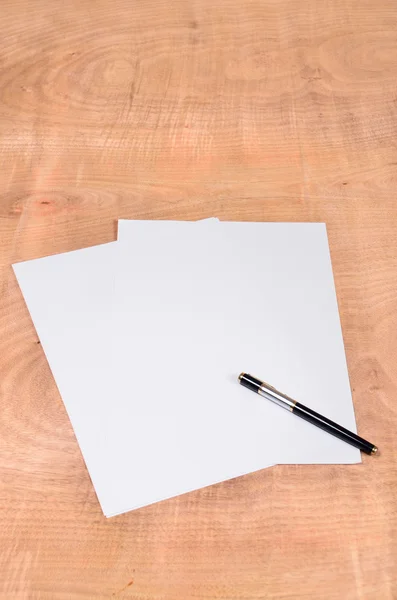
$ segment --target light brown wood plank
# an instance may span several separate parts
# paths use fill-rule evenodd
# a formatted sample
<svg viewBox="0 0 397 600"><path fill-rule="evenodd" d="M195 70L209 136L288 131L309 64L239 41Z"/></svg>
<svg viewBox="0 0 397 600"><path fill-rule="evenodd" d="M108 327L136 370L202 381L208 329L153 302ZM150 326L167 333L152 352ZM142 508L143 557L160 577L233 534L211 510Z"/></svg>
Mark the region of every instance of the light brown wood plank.
<svg viewBox="0 0 397 600"><path fill-rule="evenodd" d="M397 597L397 159L397 6L394 0L336 0L329 2L286 0L221 0L215 3L204 0L100 0L48 1L4 0L1 5L0 79L0 598L17 599L130 598L136 600L261 600L266 599L391 600ZM18 261L114 240L116 218L197 219L215 215L230 220L323 221L327 224L359 433L378 444L382 453L375 459L364 456L362 466L285 466L269 469L107 520L102 515L69 422L10 265Z"/></svg>

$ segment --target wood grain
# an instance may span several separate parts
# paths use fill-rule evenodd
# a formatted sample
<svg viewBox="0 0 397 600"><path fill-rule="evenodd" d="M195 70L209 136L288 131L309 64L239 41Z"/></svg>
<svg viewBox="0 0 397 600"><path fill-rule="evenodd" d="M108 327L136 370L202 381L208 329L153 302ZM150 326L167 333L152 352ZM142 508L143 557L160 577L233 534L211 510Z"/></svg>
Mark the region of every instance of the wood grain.
<svg viewBox="0 0 397 600"><path fill-rule="evenodd" d="M0 383L1 405L0 430L0 598L17 599L130 598L136 600L257 600L261 599L391 600L397 598L397 194L397 6L394 0L246 0L165 0L35 0L4 0L1 4L0 75ZM215 215L228 220L323 221L327 223L359 433L380 445L381 453L377 459L364 456L362 466L283 466L266 470L108 520L103 518L70 425L10 266L13 262L114 240L116 218L197 219Z"/></svg>

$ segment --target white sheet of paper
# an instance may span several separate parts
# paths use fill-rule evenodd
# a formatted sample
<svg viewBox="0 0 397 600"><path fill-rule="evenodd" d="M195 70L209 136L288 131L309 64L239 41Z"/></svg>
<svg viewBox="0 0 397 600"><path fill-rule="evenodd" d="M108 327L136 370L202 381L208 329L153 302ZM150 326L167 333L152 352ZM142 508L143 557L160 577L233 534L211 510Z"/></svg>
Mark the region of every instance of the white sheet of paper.
<svg viewBox="0 0 397 600"><path fill-rule="evenodd" d="M111 344L112 329L110 315L113 297L114 252L117 241L106 244L20 263L12 265L17 279L73 427L100 503L106 498L106 490L111 481L106 482L103 423L106 419L112 401Z"/></svg>
<svg viewBox="0 0 397 600"><path fill-rule="evenodd" d="M116 400L113 391L113 380L111 355L112 337L111 311L113 302L115 249L117 242L107 244L42 258L13 265L14 270L73 427L103 511L107 516L119 512L120 503L127 507L133 505L128 496L122 498L121 491L115 507L112 503L113 494L117 494L117 482L113 477L114 464L121 468L131 485L130 493L134 501L134 483L130 474L130 456L120 451L119 444L115 442L119 436L119 425L112 420L113 427L108 427L108 417ZM204 228L217 219L210 219L195 223L190 223ZM263 467L267 466L263 460Z"/></svg>
<svg viewBox="0 0 397 600"><path fill-rule="evenodd" d="M354 463L360 461L360 452L238 385L237 376L242 371L250 372L353 431L355 422L325 226L321 224L259 223L218 223L203 230L159 221L120 221L116 264L114 326L114 374L112 411L108 415L108 428L118 433L116 454L130 457L128 478L122 461L113 463L113 487L108 489L106 500L107 514L122 512L262 468L265 463Z"/></svg>

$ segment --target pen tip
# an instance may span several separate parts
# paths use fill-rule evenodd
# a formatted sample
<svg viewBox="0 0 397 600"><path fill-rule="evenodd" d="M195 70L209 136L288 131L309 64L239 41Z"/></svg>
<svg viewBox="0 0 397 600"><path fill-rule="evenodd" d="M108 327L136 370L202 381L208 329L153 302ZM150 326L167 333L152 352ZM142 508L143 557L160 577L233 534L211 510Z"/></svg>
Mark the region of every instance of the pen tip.
<svg viewBox="0 0 397 600"><path fill-rule="evenodd" d="M244 375L244 373L240 373L239 377L238 375L238 380L241 381Z"/></svg>
<svg viewBox="0 0 397 600"><path fill-rule="evenodd" d="M378 453L378 447L374 446L373 447L371 453L372 455L373 453L373 455Z"/></svg>

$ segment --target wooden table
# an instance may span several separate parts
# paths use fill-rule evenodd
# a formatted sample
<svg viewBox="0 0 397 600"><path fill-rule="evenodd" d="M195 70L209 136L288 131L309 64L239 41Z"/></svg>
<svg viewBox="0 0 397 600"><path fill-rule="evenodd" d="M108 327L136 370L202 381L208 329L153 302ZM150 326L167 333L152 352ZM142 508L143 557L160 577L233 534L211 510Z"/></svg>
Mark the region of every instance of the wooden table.
<svg viewBox="0 0 397 600"><path fill-rule="evenodd" d="M137 600L255 600L262 599L391 600L397 598L397 147L397 6L395 0L246 0L135 0L35 0L3 0L1 5L0 76L0 244L1 273L0 334L0 517L0 598L45 599L131 598ZM117 217L145 219L197 219L212 216L227 220L322 221L327 223L359 433L380 445L380 455L353 466L279 466L107 520L103 517L64 408L10 266L14 262L114 240Z"/></svg>

